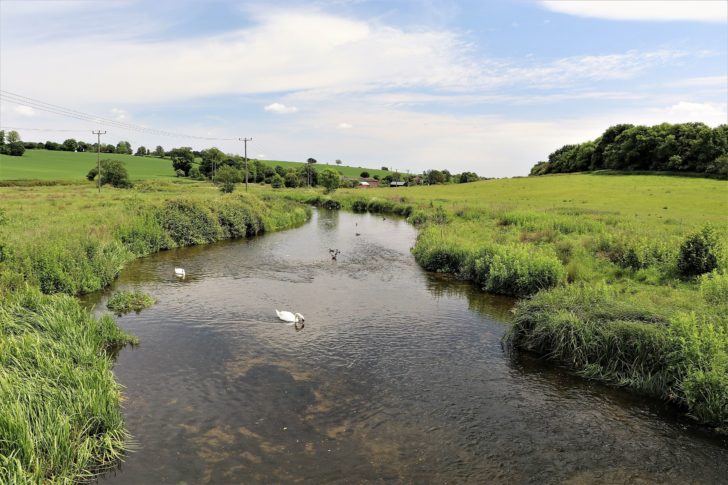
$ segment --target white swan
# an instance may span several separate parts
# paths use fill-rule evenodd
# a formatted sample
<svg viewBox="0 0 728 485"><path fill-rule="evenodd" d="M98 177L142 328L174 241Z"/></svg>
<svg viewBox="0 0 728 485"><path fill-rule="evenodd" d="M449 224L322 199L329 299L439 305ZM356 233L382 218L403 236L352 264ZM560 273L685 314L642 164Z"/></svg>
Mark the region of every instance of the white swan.
<svg viewBox="0 0 728 485"><path fill-rule="evenodd" d="M184 278L186 275L185 270L182 268L175 268L175 275L179 277Z"/></svg>
<svg viewBox="0 0 728 485"><path fill-rule="evenodd" d="M286 322L293 323L297 323L302 322L306 319L299 313L294 313L287 311L278 311L276 308L276 313L279 319Z"/></svg>

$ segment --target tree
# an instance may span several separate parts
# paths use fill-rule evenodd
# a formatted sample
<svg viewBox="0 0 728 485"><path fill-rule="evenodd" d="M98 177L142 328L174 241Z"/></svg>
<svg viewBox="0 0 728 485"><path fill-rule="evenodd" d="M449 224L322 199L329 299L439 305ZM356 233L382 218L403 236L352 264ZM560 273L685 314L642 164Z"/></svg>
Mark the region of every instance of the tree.
<svg viewBox="0 0 728 485"><path fill-rule="evenodd" d="M121 154L127 154L131 155L133 153L132 150L131 144L127 141L119 141L116 146L116 148L115 152Z"/></svg>
<svg viewBox="0 0 728 485"><path fill-rule="evenodd" d="M102 144L101 148L101 152L108 153L116 153L116 150L114 145L112 144Z"/></svg>
<svg viewBox="0 0 728 485"><path fill-rule="evenodd" d="M466 183L475 182L479 180L479 178L477 174L473 172L464 172L460 174L459 179L459 183Z"/></svg>
<svg viewBox="0 0 728 485"><path fill-rule="evenodd" d="M334 162L338 165L341 165L342 163L343 162L339 159L338 159Z"/></svg>
<svg viewBox="0 0 728 485"><path fill-rule="evenodd" d="M24 144L20 141L15 141L9 143L3 147L7 154L11 156L21 156L25 153L25 148Z"/></svg>
<svg viewBox="0 0 728 485"><path fill-rule="evenodd" d="M143 146L139 146L135 154L135 156L145 156L148 154L148 150Z"/></svg>
<svg viewBox="0 0 728 485"><path fill-rule="evenodd" d="M381 170L385 171L389 171L388 167L384 166L383 167L382 165Z"/></svg>
<svg viewBox="0 0 728 485"><path fill-rule="evenodd" d="M4 130L0 130L0 146L6 145L5 144L5 136L6 138L5 132Z"/></svg>
<svg viewBox="0 0 728 485"><path fill-rule="evenodd" d="M281 188L285 183L284 178L280 176L280 175L276 173L271 178L271 184L272 188Z"/></svg>
<svg viewBox="0 0 728 485"><path fill-rule="evenodd" d="M157 146L154 152L154 155L158 157L162 158L165 156L165 152L162 146Z"/></svg>
<svg viewBox="0 0 728 485"><path fill-rule="evenodd" d="M79 141L77 144L77 149L76 147L77 152L87 152L89 148L89 144L85 143L87 142Z"/></svg>
<svg viewBox="0 0 728 485"><path fill-rule="evenodd" d="M123 161L115 160L105 159L100 161L101 169L101 185L110 185L119 188L131 188L133 185L129 179L128 172ZM95 165L88 173L86 177L91 181L95 179L98 175L98 171Z"/></svg>
<svg viewBox="0 0 728 485"><path fill-rule="evenodd" d="M364 171L360 173L360 177L363 178L368 178L370 177L370 173L368 171Z"/></svg>
<svg viewBox="0 0 728 485"><path fill-rule="evenodd" d="M427 174L426 178L429 184L431 185L444 183L445 177L441 171L437 170L430 170Z"/></svg>
<svg viewBox="0 0 728 485"><path fill-rule="evenodd" d="M21 139L17 131L13 130L6 135L6 140L8 144L21 141Z"/></svg>
<svg viewBox="0 0 728 485"><path fill-rule="evenodd" d="M51 141L46 141L44 145L44 148L47 150L58 150L59 146L59 144Z"/></svg>
<svg viewBox="0 0 728 485"><path fill-rule="evenodd" d="M75 139L71 138L70 139L66 139L62 144L62 150L65 151L74 152L76 151L78 147L78 143Z"/></svg>
<svg viewBox="0 0 728 485"><path fill-rule="evenodd" d="M306 178L307 180L308 186L312 186L316 184L314 182L313 184L312 175L313 168L312 166L318 162L313 158L309 158L307 159L306 170Z"/></svg>
<svg viewBox="0 0 728 485"><path fill-rule="evenodd" d="M339 187L340 183L340 175L336 171L327 168L322 171L320 175L319 180L320 184L324 186L326 193L332 193Z"/></svg>
<svg viewBox="0 0 728 485"><path fill-rule="evenodd" d="M213 178L213 173L219 169L225 157L224 153L216 147L214 147L201 151L202 162L200 164L200 170L202 174L211 179ZM189 153L189 157L194 158L190 148ZM176 149L170 152L170 156L174 155Z"/></svg>
<svg viewBox="0 0 728 485"><path fill-rule="evenodd" d="M284 182L286 187L293 188L300 186L301 180L299 176L295 170L289 170L284 177Z"/></svg>
<svg viewBox="0 0 728 485"><path fill-rule="evenodd" d="M717 255L720 253L719 240L717 235L711 226L705 226L700 232L690 235L681 246L679 251L677 265L678 271L684 276L689 277L711 272L718 266L718 259Z"/></svg>
<svg viewBox="0 0 728 485"><path fill-rule="evenodd" d="M228 165L223 165L218 171L216 169L215 182L219 187L220 191L224 193L232 193L235 188L235 184L241 182L243 179L240 171Z"/></svg>
<svg viewBox="0 0 728 485"><path fill-rule="evenodd" d="M193 165L189 172L188 176L194 180L204 180L204 176L201 173L198 165Z"/></svg>
<svg viewBox="0 0 728 485"><path fill-rule="evenodd" d="M173 167L175 171L181 170L186 178L189 174L194 158L190 147L182 147L171 150L170 155Z"/></svg>

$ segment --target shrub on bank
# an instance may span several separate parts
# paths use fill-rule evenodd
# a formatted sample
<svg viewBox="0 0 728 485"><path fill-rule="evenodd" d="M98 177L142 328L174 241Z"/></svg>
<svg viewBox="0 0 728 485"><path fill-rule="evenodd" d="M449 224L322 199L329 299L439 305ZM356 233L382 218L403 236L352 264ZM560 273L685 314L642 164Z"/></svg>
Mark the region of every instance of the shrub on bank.
<svg viewBox="0 0 728 485"><path fill-rule="evenodd" d="M514 296L527 296L545 288L552 288L564 280L565 274L563 266L555 256L538 252L521 245L509 244L482 243L476 246L469 246L445 235L435 226L430 226L423 229L418 238L413 251L416 261L424 268L430 271L452 273L477 283L489 292Z"/></svg>
<svg viewBox="0 0 728 485"><path fill-rule="evenodd" d="M695 276L710 272L718 267L718 250L719 240L714 230L709 225L700 231L689 236L681 246L680 249L677 262L677 268L680 274L687 277Z"/></svg>
<svg viewBox="0 0 728 485"><path fill-rule="evenodd" d="M208 207L200 201L179 199L167 201L155 214L161 226L169 236L176 246L184 246L204 244L216 241L222 238L223 232L216 217Z"/></svg>

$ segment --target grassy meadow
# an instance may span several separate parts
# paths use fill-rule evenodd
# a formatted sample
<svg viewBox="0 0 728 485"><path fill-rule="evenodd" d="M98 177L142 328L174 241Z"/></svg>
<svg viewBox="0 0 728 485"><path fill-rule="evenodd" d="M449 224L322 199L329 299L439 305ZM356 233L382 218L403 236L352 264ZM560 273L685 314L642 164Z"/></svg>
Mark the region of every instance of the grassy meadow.
<svg viewBox="0 0 728 485"><path fill-rule="evenodd" d="M69 152L34 149L25 151L23 157L16 157L0 154L0 180L65 180L76 181L85 180L85 176L91 168L95 166L97 159L97 154L92 152ZM124 162L132 180L172 179L176 176L169 158L146 157L139 157L130 155L101 153L101 159L112 159ZM346 177L358 177L362 171L366 170L372 175L386 175L388 172L377 169L365 169L342 165L319 163L315 165L319 170L326 167L338 170ZM269 160L261 160L266 164L272 166L280 165L284 168L297 168L305 163L300 162Z"/></svg>
<svg viewBox="0 0 728 485"><path fill-rule="evenodd" d="M71 295L95 291L109 284L129 260L172 247L209 243L225 238L250 236L303 224L308 218L311 210L294 202L238 193L224 196L211 184L158 181L138 182L134 189L123 190L104 187L100 195L90 182L72 185L0 187L0 437L0 483L68 483L91 479L97 473L118 463L128 444L120 410L121 393L112 373L114 352L121 346L137 340L121 331L109 314L96 318ZM144 295L118 295L114 311L139 310L153 302Z"/></svg>
<svg viewBox="0 0 728 485"><path fill-rule="evenodd" d="M412 254L426 270L451 273L474 282L485 290L521 298L515 309L515 323L507 339L512 349L534 351L575 370L579 374L675 402L697 420L728 432L728 207L728 182L718 180L648 175L577 174L484 181L467 184L437 186L341 190L330 196L298 190L281 191L285 196L320 205L362 211L402 214L421 228ZM697 252L712 270L702 276L688 273ZM706 239L713 243L707 256L698 250Z"/></svg>

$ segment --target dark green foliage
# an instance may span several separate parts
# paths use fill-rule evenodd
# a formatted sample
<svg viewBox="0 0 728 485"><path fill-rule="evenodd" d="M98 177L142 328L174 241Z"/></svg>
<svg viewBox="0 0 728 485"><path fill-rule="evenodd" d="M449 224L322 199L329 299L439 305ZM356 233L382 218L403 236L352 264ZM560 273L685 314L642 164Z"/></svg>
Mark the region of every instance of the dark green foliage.
<svg viewBox="0 0 728 485"><path fill-rule="evenodd" d="M115 160L105 159L100 161L101 169L101 185L110 185L119 188L131 188L133 185L129 178L128 172L123 161ZM86 177L90 182L98 177L98 168L95 166L87 173Z"/></svg>
<svg viewBox="0 0 728 485"><path fill-rule="evenodd" d="M474 172L462 172L458 178L459 183L469 183L478 181L479 179L478 175Z"/></svg>
<svg viewBox="0 0 728 485"><path fill-rule="evenodd" d="M679 251L677 263L677 268L680 274L687 277L695 276L710 272L718 267L718 250L719 240L712 227L707 226L700 232L690 235L681 246Z"/></svg>
<svg viewBox="0 0 728 485"><path fill-rule="evenodd" d="M113 294L109 299L107 303L107 308L111 310L119 316L133 311L137 313L144 309L151 307L155 302L154 298L144 292L138 291L121 291Z"/></svg>
<svg viewBox="0 0 728 485"><path fill-rule="evenodd" d="M707 173L728 178L728 125L722 125L713 129L701 123L663 124L652 126L615 125L606 130L602 136L596 140L576 145L566 145L550 154L547 162L539 162L531 169L531 175L541 175L553 173L564 173L604 169L628 171L663 171L701 173Z"/></svg>
<svg viewBox="0 0 728 485"><path fill-rule="evenodd" d="M282 176L277 173L271 177L271 184L272 188L280 188L284 186L285 185L285 181Z"/></svg>
<svg viewBox="0 0 728 485"><path fill-rule="evenodd" d="M364 178L368 178L370 177L370 173L366 171L364 171L360 173L360 177Z"/></svg>
<svg viewBox="0 0 728 485"><path fill-rule="evenodd" d="M25 152L25 147L22 142L18 141L14 141L5 145L4 148L7 154L11 156L22 156Z"/></svg>
<svg viewBox="0 0 728 485"><path fill-rule="evenodd" d="M222 231L214 214L205 204L191 200L169 200L157 213L157 219L163 229L177 246L185 246L210 243L220 239L222 235Z"/></svg>

